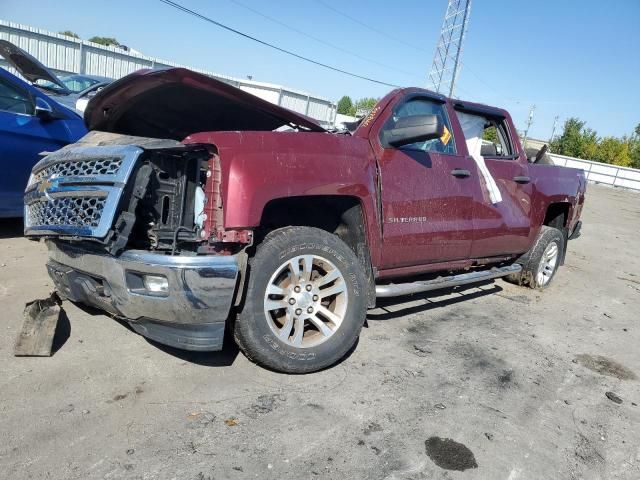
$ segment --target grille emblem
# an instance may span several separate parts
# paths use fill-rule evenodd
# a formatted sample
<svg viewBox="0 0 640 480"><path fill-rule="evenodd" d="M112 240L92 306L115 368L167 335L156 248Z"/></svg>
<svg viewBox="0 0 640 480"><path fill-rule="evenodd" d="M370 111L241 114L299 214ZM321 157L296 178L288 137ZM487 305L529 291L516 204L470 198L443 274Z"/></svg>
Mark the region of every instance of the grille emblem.
<svg viewBox="0 0 640 480"><path fill-rule="evenodd" d="M59 187L59 183L55 175L48 178L43 180L38 187L37 191L42 194L50 201L53 199L49 195L48 190Z"/></svg>

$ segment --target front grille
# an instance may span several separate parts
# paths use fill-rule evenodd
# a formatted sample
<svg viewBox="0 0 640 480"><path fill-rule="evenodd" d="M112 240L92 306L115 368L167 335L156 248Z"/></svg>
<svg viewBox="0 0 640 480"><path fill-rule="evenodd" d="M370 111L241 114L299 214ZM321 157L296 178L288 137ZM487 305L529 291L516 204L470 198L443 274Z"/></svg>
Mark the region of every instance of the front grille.
<svg viewBox="0 0 640 480"><path fill-rule="evenodd" d="M114 222L120 200L127 182L142 151L139 147L132 145L109 145L92 147L71 145L49 155L42 160L33 168L33 172L25 193L25 235L45 235L49 236L62 235L103 238L108 234Z"/></svg>
<svg viewBox="0 0 640 480"><path fill-rule="evenodd" d="M95 228L99 226L103 211L106 204L106 198L86 197L65 197L61 198L55 198L49 201L41 201L30 204L26 207L27 221L28 225L53 226L88 227Z"/></svg>
<svg viewBox="0 0 640 480"><path fill-rule="evenodd" d="M67 176L84 176L107 175L113 175L117 173L122 164L122 157L111 157L109 158L103 158L89 159L55 163L51 164L34 174L32 182L38 182L46 178Z"/></svg>

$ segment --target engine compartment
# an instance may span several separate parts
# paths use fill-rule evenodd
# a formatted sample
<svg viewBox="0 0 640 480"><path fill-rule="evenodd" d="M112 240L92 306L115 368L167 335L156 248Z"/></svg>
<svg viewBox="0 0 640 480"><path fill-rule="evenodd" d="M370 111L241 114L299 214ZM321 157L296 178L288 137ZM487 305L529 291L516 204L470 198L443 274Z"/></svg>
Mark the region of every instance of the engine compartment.
<svg viewBox="0 0 640 480"><path fill-rule="evenodd" d="M34 168L25 192L25 234L30 238L49 238L84 244L90 251L103 250L115 256L128 249L168 252L197 253L208 235L205 229L206 183L217 178L210 170L215 162L215 146L207 144L185 145L177 141L120 135L101 132L91 132L75 144L69 145L44 157Z"/></svg>
<svg viewBox="0 0 640 480"><path fill-rule="evenodd" d="M127 248L175 252L181 249L195 251L202 240L200 234L203 224L205 199L203 190L207 180L208 162L211 155L205 146L192 146L188 148L147 150L141 155L125 189L117 211L112 233L106 240L106 247L114 255Z"/></svg>

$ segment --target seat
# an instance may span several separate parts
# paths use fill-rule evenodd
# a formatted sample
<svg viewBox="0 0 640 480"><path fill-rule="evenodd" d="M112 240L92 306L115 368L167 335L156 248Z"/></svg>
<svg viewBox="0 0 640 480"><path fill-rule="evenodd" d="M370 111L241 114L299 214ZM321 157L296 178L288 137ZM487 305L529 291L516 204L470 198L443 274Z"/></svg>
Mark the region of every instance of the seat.
<svg viewBox="0 0 640 480"><path fill-rule="evenodd" d="M481 156L486 157L493 157L497 156L497 150L495 144L491 143L483 143L481 147Z"/></svg>

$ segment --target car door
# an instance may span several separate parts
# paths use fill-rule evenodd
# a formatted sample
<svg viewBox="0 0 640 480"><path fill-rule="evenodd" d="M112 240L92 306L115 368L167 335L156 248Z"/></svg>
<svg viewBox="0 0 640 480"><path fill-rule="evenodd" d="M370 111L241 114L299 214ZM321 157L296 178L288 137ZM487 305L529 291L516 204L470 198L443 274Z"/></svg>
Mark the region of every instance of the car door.
<svg viewBox="0 0 640 480"><path fill-rule="evenodd" d="M382 213L382 268L387 269L464 259L469 258L473 235L473 188L469 187L477 175L473 161L459 154L444 100L439 97L411 93L399 101L381 127L371 129L372 143L379 167ZM383 146L381 139L385 130L392 129L400 118L415 115L437 115L444 124L445 132L441 138L395 148Z"/></svg>
<svg viewBox="0 0 640 480"><path fill-rule="evenodd" d="M54 151L81 136L76 132L72 133L65 120L42 119L35 115L35 99L37 95L30 91L26 84L18 79L13 80L9 73L3 72L0 76L0 167L2 171L0 178L0 217L15 217L22 216L23 208L23 194L32 168L39 159L39 153L45 151ZM82 121L78 118L70 121L77 123Z"/></svg>
<svg viewBox="0 0 640 480"><path fill-rule="evenodd" d="M530 242L531 224L530 220L532 187L528 171L528 161L518 148L517 138L507 113L498 109L463 106L463 110L456 108L457 111L483 120L484 124L483 145L480 153L500 192L501 200L495 203L491 202L486 188L482 188L481 193L474 207L474 237L471 253L471 258L482 258L521 253L527 250Z"/></svg>

